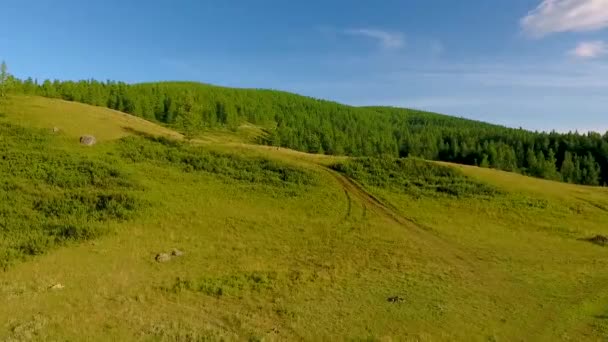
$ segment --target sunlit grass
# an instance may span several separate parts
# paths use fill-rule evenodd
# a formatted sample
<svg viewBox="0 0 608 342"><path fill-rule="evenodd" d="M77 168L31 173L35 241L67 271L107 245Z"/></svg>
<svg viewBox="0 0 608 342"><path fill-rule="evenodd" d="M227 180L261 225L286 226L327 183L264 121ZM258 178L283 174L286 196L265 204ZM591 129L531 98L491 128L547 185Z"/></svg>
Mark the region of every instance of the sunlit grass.
<svg viewBox="0 0 608 342"><path fill-rule="evenodd" d="M143 132L154 137L168 132L160 126L137 123L127 131L112 111L60 101L16 97L0 121L45 129L64 125L64 133L46 135L39 148L26 147L31 139L5 147L4 154L26 158L43 155L62 156L56 170L69 170L83 162L92 163L96 170L117 169L123 185L107 179L114 191L129 193L141 204L125 219L94 220L102 235L44 250L44 254L18 261L0 274L0 339L69 340L263 340L332 340L355 339L388 340L602 340L608 330L607 248L583 240L608 233L608 194L605 189L550 182L493 170L458 166L435 167L416 160L415 168L381 165L359 169L360 175L339 168L365 186L354 194L329 167L347 159L245 144L253 135L226 132L210 133L214 140L201 137L188 143L139 136ZM29 205L36 199L72 191L49 185L25 165L17 168L24 178L0 206ZM73 140L87 127L93 129L104 122L100 144L86 149ZM155 255L175 248L186 254L161 265L154 260ZM78 185L85 194L95 194L103 183ZM456 184L458 192L432 190ZM79 180L79 171L57 175ZM384 184L382 172L393 173L392 181ZM390 303L387 298L400 295L402 303ZM58 282L66 287L62 290L47 289ZM365 190L378 199L380 204L366 198ZM404 220L386 215L389 209ZM23 196L27 201L14 201L15 196ZM47 165L34 158L32 164ZM3 231L3 239L14 233Z"/></svg>
<svg viewBox="0 0 608 342"><path fill-rule="evenodd" d="M83 135L94 135L98 141L108 141L129 135L133 131L138 131L150 134L180 137L181 135L171 130L134 116L104 108L59 100L55 100L32 96L15 96L10 97L0 108L0 112L4 111L8 114L7 119L15 123L22 123L35 127L51 131L55 128L59 129L59 133L72 138L78 138Z"/></svg>

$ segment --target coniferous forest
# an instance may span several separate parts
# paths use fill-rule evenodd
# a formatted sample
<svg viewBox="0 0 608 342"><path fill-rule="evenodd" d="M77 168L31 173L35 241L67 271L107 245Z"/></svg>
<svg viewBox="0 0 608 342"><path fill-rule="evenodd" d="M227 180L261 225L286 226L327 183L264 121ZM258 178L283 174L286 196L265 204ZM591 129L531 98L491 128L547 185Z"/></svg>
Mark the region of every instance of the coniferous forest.
<svg viewBox="0 0 608 342"><path fill-rule="evenodd" d="M22 80L11 77L5 83L8 92L49 97L106 107L172 126L193 137L204 129L222 128L235 129L241 124L247 122L264 127L267 133L261 142L269 145L285 147L307 152L337 155L413 157L487 167L516 172L541 178L588 185L606 185L608 181L608 134L590 133L580 134L575 132L566 134L528 131L443 115L407 109L386 107L355 107L274 90L240 89L185 82L167 82L132 84L110 81L45 81L41 83L31 79Z"/></svg>

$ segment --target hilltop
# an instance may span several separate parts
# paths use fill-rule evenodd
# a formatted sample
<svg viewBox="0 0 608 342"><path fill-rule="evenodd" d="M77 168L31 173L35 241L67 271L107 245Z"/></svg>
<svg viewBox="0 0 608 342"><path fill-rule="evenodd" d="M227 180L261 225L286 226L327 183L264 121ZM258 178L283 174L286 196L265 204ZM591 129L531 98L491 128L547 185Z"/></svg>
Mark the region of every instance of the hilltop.
<svg viewBox="0 0 608 342"><path fill-rule="evenodd" d="M604 188L559 183L491 169L445 163L432 163L416 158L352 158L313 154L255 144L267 128L253 124L203 129L189 141L168 128L113 110L43 97L14 96L3 106L0 121L1 156L0 255L4 269L0 276L0 338L10 340L105 339L128 340L283 340L354 339L469 340L474 339L599 340L607 335L608 291L605 287L608 251L595 236L608 236L608 191ZM80 146L78 139L81 134L94 134L101 141L93 147ZM164 263L156 262L155 256L177 249L185 254Z"/></svg>

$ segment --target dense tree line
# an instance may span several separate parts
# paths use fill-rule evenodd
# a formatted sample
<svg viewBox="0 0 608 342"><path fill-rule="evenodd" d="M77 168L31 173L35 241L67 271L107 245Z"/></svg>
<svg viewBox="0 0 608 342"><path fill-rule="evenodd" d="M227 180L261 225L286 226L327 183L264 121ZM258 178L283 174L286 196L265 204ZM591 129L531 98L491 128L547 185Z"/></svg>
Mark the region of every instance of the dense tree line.
<svg viewBox="0 0 608 342"><path fill-rule="evenodd" d="M43 96L107 107L173 126L190 135L207 128L222 127L233 129L245 121L268 128L263 142L270 145L287 147L307 152L357 156L412 156L519 172L541 178L591 185L605 185L608 181L608 134L588 133L542 133L510 128L459 118L407 109L384 107L354 107L273 90L243 89L227 88L197 83L171 82L132 84L111 81L103 82L92 80L77 81L45 81L41 83L30 78L25 80L10 78L10 92Z"/></svg>

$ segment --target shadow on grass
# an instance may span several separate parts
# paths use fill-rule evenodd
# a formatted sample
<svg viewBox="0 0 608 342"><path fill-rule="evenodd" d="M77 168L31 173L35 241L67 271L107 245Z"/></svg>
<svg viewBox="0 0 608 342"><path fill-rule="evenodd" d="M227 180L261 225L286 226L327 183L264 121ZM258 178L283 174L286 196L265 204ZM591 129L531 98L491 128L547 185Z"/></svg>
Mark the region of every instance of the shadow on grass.
<svg viewBox="0 0 608 342"><path fill-rule="evenodd" d="M262 134L257 137L255 137L253 142L260 145L268 145L272 146L272 142L271 140L272 134L271 130L267 129L268 128L263 128L262 130Z"/></svg>
<svg viewBox="0 0 608 342"><path fill-rule="evenodd" d="M589 238L582 238L578 240L584 241L600 246L604 247L608 247L608 237L603 235L596 235L596 236Z"/></svg>
<svg viewBox="0 0 608 342"><path fill-rule="evenodd" d="M123 126L122 129L126 132L134 135L139 136L146 138L154 138L155 136L149 133L143 131L137 130L131 127Z"/></svg>

